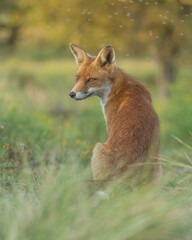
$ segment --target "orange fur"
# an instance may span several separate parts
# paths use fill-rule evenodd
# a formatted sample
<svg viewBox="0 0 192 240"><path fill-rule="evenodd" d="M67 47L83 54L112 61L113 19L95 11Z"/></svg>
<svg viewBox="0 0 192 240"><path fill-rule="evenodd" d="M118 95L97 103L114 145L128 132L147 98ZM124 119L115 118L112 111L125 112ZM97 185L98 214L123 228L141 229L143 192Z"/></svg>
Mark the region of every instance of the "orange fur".
<svg viewBox="0 0 192 240"><path fill-rule="evenodd" d="M138 174L140 180L141 176L144 172L147 177L158 178L161 172L161 167L159 159L159 125L158 118L153 108L150 94L143 84L136 81L130 77L115 65L115 54L112 47L108 46L101 50L97 57L93 57L73 44L70 45L79 67L77 74L78 78L77 82L72 90L75 99L80 100L93 95L100 96L106 121L108 134L108 140L104 143L97 143L93 151L93 155L91 161L94 180L109 179L128 175L132 177Z"/></svg>

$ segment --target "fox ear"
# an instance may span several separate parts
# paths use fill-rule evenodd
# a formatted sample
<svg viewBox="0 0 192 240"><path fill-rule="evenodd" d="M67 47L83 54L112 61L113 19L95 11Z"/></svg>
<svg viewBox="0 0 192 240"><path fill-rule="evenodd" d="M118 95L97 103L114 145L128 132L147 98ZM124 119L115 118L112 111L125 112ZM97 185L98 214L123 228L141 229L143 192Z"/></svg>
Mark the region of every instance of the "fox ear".
<svg viewBox="0 0 192 240"><path fill-rule="evenodd" d="M108 45L102 49L99 53L96 60L100 66L105 66L107 64L111 64L115 63L115 52L112 46L110 45Z"/></svg>
<svg viewBox="0 0 192 240"><path fill-rule="evenodd" d="M77 65L79 65L86 60L89 60L90 56L91 57L88 53L77 46L75 44L71 43L69 45L72 53L73 53L74 56L76 60Z"/></svg>

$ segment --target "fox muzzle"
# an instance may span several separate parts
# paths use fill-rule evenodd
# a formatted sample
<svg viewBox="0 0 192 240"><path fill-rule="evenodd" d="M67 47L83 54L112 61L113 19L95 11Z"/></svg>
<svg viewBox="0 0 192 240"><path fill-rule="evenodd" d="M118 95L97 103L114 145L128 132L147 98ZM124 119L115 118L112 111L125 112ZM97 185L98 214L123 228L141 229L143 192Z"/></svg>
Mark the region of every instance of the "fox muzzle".
<svg viewBox="0 0 192 240"><path fill-rule="evenodd" d="M74 92L70 92L69 95L72 99L73 98L76 96L76 93Z"/></svg>

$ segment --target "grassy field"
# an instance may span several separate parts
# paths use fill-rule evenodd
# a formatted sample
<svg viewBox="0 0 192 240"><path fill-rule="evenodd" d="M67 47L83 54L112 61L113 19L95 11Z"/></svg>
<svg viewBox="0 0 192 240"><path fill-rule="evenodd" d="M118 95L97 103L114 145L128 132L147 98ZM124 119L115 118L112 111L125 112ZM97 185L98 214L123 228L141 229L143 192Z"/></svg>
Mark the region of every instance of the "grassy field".
<svg viewBox="0 0 192 240"><path fill-rule="evenodd" d="M162 161L164 172L160 186L154 187L147 186L135 189L116 183L111 184L105 189L109 197L105 199L98 198L90 189L88 190L84 180L92 178L90 166L90 160L92 149L96 142L106 141L107 133L99 99L93 98L77 102L69 98L68 94L74 84L76 66L74 60L54 60L40 61L20 60L12 58L0 62L0 135L0 240L51 240L55 239L60 240L124 240L133 239L139 240L182 239L187 240L192 238L191 220L192 216L192 123L192 107L191 80L192 74L188 67L181 67L177 74L177 82L170 89L170 96L168 100L163 102L158 99L155 79L158 72L155 63L150 60L121 60L118 64L127 72L138 80L146 84L152 93L154 106L160 118L161 128Z"/></svg>

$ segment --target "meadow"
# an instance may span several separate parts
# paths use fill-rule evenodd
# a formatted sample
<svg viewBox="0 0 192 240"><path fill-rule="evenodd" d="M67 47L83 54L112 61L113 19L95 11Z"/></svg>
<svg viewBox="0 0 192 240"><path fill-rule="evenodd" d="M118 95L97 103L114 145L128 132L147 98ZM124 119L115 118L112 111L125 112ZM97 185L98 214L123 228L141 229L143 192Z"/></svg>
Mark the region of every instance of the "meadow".
<svg viewBox="0 0 192 240"><path fill-rule="evenodd" d="M133 189L127 184L122 185L117 182L108 185L105 190L109 197L105 199L99 198L92 189L88 189L84 181L92 178L90 162L93 147L96 143L105 141L107 137L106 128L99 100L95 97L78 102L71 99L68 95L75 82L76 63L73 59L46 60L40 61L13 58L0 60L0 154L0 240L51 240L55 239L60 240L122 240L135 239L150 240L191 239L192 235L191 221L192 215L192 108L191 79L192 75L190 67L181 65L178 70L176 83L170 86L169 98L165 101L161 101L158 97L156 80L157 70L156 64L151 59L119 60L118 64L128 73L147 86L152 94L154 106L159 116L161 128L161 154L163 169L164 170L161 182L157 187L144 186Z"/></svg>

